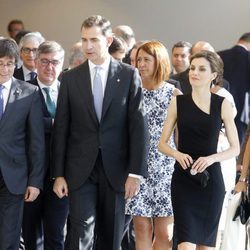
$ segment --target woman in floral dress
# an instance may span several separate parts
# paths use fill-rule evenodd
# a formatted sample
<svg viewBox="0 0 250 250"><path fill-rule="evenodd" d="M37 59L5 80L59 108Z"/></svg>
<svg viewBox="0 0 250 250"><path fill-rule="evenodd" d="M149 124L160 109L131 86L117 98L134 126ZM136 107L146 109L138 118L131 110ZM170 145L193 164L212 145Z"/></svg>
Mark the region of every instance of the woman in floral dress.
<svg viewBox="0 0 250 250"><path fill-rule="evenodd" d="M136 243L136 250L161 249L171 249L171 243L173 224L173 215L170 192L171 180L175 162L174 158L168 157L159 152L157 148L162 131L163 125L167 115L168 106L173 96L182 93L165 80L168 79L170 71L170 64L167 51L163 44L157 41L151 41L144 44L138 49L136 59L136 65L140 73L142 80L144 95L144 108L148 118L149 139L150 137L148 160L148 177L141 179L140 191L136 196L128 200L126 206L126 214L132 215L134 224ZM173 134L169 142L174 146L174 138Z"/></svg>

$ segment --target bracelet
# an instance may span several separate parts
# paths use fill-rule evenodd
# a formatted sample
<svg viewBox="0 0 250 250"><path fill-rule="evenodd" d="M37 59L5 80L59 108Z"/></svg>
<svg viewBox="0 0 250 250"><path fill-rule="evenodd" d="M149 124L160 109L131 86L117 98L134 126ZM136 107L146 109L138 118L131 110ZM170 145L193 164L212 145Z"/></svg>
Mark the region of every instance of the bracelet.
<svg viewBox="0 0 250 250"><path fill-rule="evenodd" d="M247 178L243 178L238 180L240 181L238 182L242 182L247 183Z"/></svg>

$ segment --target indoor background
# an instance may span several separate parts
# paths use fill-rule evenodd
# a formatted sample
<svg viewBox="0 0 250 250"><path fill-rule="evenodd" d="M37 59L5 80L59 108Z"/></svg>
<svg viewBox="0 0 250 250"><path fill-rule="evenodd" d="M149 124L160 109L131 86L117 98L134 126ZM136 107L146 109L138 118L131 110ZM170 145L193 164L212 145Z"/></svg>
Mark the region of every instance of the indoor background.
<svg viewBox="0 0 250 250"><path fill-rule="evenodd" d="M137 40L156 39L164 43L170 51L173 44L178 41L185 40L192 43L198 40L204 40L209 42L218 50L231 47L244 32L250 32L250 0L175 0L78 0L0 0L0 36L7 36L6 28L9 21L13 19L22 19L27 30L36 31L40 31L47 40L55 40L61 44L67 52L73 43L77 42L80 38L80 28L82 23L85 18L93 14L99 14L104 16L111 21L112 25L126 24L130 26L134 29ZM65 66L67 66L67 53L66 55Z"/></svg>

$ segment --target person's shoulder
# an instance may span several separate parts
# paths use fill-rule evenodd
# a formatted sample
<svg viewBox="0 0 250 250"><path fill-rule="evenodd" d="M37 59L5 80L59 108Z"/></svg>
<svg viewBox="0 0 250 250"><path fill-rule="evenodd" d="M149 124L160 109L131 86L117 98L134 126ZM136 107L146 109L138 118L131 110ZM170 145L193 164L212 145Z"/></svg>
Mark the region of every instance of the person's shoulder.
<svg viewBox="0 0 250 250"><path fill-rule="evenodd" d="M138 70L136 68L131 65L130 64L119 61L112 58L111 61L111 67L115 67L119 70L132 71Z"/></svg>
<svg viewBox="0 0 250 250"><path fill-rule="evenodd" d="M215 103L216 107L217 105L221 106L223 102L227 101L225 97L217 94L215 93L210 94L212 95L212 102Z"/></svg>
<svg viewBox="0 0 250 250"><path fill-rule="evenodd" d="M18 93L16 94L21 94L22 92L22 94L26 93L27 94L31 94L35 92L39 89L38 86L36 86L28 82L23 81L15 78L13 76L13 83L15 88L17 89L14 91Z"/></svg>

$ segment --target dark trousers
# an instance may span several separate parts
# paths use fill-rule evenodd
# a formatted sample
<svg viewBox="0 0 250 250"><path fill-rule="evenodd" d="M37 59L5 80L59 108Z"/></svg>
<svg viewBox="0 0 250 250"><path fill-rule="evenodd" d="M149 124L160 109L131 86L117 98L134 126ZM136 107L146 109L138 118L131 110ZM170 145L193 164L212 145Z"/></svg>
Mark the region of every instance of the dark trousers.
<svg viewBox="0 0 250 250"><path fill-rule="evenodd" d="M9 192L6 186L2 175L0 170L0 250L18 250L19 246L21 227L22 217L23 211L24 195L15 195Z"/></svg>
<svg viewBox="0 0 250 250"><path fill-rule="evenodd" d="M121 249L124 250L135 250L135 238L133 224L132 216L129 215L125 215L125 224L123 237L121 245Z"/></svg>
<svg viewBox="0 0 250 250"><path fill-rule="evenodd" d="M43 192L41 192L37 199L33 203L24 203L24 211L22 227L22 235L24 240L25 250L34 250L39 249L39 245L43 245L42 249L47 250L64 250L64 228L68 214L68 198L66 197L59 199L53 191L53 182L51 181Z"/></svg>
<svg viewBox="0 0 250 250"><path fill-rule="evenodd" d="M69 193L70 225L69 235L67 235L66 249L75 250L92 250L93 248L99 250L119 250L122 238L124 228L125 206L124 193L119 193L113 190L106 177L103 168L101 155L100 152L93 171L88 179L80 188Z"/></svg>

